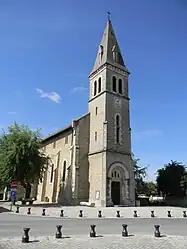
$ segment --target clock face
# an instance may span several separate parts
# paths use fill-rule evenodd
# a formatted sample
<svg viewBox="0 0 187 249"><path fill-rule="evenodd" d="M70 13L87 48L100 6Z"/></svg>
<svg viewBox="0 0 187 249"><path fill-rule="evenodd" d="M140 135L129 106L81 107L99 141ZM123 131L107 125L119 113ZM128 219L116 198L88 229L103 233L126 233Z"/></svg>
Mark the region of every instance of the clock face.
<svg viewBox="0 0 187 249"><path fill-rule="evenodd" d="M120 107L121 105L121 100L119 98L115 98L115 106Z"/></svg>

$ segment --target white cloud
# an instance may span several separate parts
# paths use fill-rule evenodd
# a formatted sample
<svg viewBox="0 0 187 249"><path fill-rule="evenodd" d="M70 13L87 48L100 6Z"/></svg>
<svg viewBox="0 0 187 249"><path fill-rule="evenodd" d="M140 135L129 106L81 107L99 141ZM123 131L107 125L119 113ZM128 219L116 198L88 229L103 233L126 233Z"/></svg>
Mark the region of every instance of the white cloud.
<svg viewBox="0 0 187 249"><path fill-rule="evenodd" d="M41 98L47 98L51 100L56 103L60 103L61 99L60 95L58 93L54 92L45 92L41 89L37 88L36 90L39 94Z"/></svg>
<svg viewBox="0 0 187 249"><path fill-rule="evenodd" d="M76 87L71 90L71 92L75 93L78 92L83 92L87 90L87 88L80 86L81 87Z"/></svg>
<svg viewBox="0 0 187 249"><path fill-rule="evenodd" d="M18 113L14 111L10 111L6 113L9 115L16 115Z"/></svg>

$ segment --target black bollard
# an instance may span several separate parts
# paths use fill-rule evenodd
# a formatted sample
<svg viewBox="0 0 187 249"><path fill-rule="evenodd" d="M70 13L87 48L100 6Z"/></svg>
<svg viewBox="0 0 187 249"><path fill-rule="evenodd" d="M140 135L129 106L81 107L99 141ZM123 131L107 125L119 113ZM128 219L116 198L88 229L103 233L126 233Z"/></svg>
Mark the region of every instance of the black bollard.
<svg viewBox="0 0 187 249"><path fill-rule="evenodd" d="M134 210L134 217L138 217L137 212L138 211Z"/></svg>
<svg viewBox="0 0 187 249"><path fill-rule="evenodd" d="M90 225L90 237L96 237L96 230L95 232L96 225Z"/></svg>
<svg viewBox="0 0 187 249"><path fill-rule="evenodd" d="M45 216L46 215L45 210L47 209L43 209L42 214L42 216Z"/></svg>
<svg viewBox="0 0 187 249"><path fill-rule="evenodd" d="M128 237L128 233L127 228L128 225L127 224L123 224L122 227L123 227L122 232L122 237Z"/></svg>
<svg viewBox="0 0 187 249"><path fill-rule="evenodd" d="M19 213L19 207L17 207L16 213Z"/></svg>
<svg viewBox="0 0 187 249"><path fill-rule="evenodd" d="M56 228L57 226L57 231L55 235L55 238L59 239L62 238L62 233L61 228L62 230L62 225L57 225Z"/></svg>
<svg viewBox="0 0 187 249"><path fill-rule="evenodd" d="M183 216L184 218L187 217L186 211L183 211Z"/></svg>
<svg viewBox="0 0 187 249"><path fill-rule="evenodd" d="M31 208L28 208L28 210L27 214L30 215L31 213Z"/></svg>
<svg viewBox="0 0 187 249"><path fill-rule="evenodd" d="M102 216L102 211L98 211L98 217L101 218Z"/></svg>
<svg viewBox="0 0 187 249"><path fill-rule="evenodd" d="M120 218L120 211L117 211L116 217Z"/></svg>
<svg viewBox="0 0 187 249"><path fill-rule="evenodd" d="M80 210L79 217L83 217L83 210Z"/></svg>
<svg viewBox="0 0 187 249"><path fill-rule="evenodd" d="M161 237L160 230L159 231L160 225L154 225L155 229L154 236L157 237Z"/></svg>
<svg viewBox="0 0 187 249"><path fill-rule="evenodd" d="M61 210L60 213L60 217L64 217L64 210Z"/></svg>
<svg viewBox="0 0 187 249"><path fill-rule="evenodd" d="M168 211L168 212L167 216L170 217L171 217L171 211Z"/></svg>
<svg viewBox="0 0 187 249"><path fill-rule="evenodd" d="M151 217L154 218L155 217L154 212L155 211L151 211Z"/></svg>
<svg viewBox="0 0 187 249"><path fill-rule="evenodd" d="M23 229L24 233L22 239L22 243L29 243L29 234L30 228L25 228Z"/></svg>

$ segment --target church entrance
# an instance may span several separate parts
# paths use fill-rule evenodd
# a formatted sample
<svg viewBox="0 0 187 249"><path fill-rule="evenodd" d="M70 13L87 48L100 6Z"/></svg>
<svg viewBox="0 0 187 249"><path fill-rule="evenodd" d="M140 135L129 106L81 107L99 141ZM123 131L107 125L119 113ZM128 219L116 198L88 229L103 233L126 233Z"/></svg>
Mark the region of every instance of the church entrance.
<svg viewBox="0 0 187 249"><path fill-rule="evenodd" d="M120 205L120 182L118 181L112 181L111 186L111 198L114 205Z"/></svg>
<svg viewBox="0 0 187 249"><path fill-rule="evenodd" d="M125 205L128 203L129 195L129 186L128 188L129 173L126 168L122 163L116 162L111 165L108 170L107 187L107 206L120 205Z"/></svg>

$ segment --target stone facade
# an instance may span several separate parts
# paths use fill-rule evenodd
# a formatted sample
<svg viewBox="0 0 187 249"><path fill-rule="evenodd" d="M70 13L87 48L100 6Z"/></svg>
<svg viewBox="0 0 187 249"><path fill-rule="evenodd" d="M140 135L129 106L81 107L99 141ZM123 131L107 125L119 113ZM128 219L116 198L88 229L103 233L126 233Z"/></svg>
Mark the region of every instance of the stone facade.
<svg viewBox="0 0 187 249"><path fill-rule="evenodd" d="M39 184L38 188L38 192L37 199L40 201L56 202L67 205L77 204L79 200L80 201L88 201L88 153L89 133L88 129L89 125L89 114L86 115L76 120L73 120L72 125L67 127L59 132L53 134L48 137L43 141L45 153L50 156L51 162L43 178L43 182Z"/></svg>
<svg viewBox="0 0 187 249"><path fill-rule="evenodd" d="M73 121L71 125L60 131L49 136L43 140L43 148L47 154L51 157L51 164L45 174L43 181L38 187L38 193L37 200L42 201L57 202L66 205L76 205L83 201L94 203L97 206L105 206L118 205L133 206L135 203L135 192L134 175L131 154L131 134L129 112L128 81L129 73L125 66L121 52L110 20L108 21L99 48L93 69L89 77L90 83L90 92L88 110L89 113L78 119Z"/></svg>

